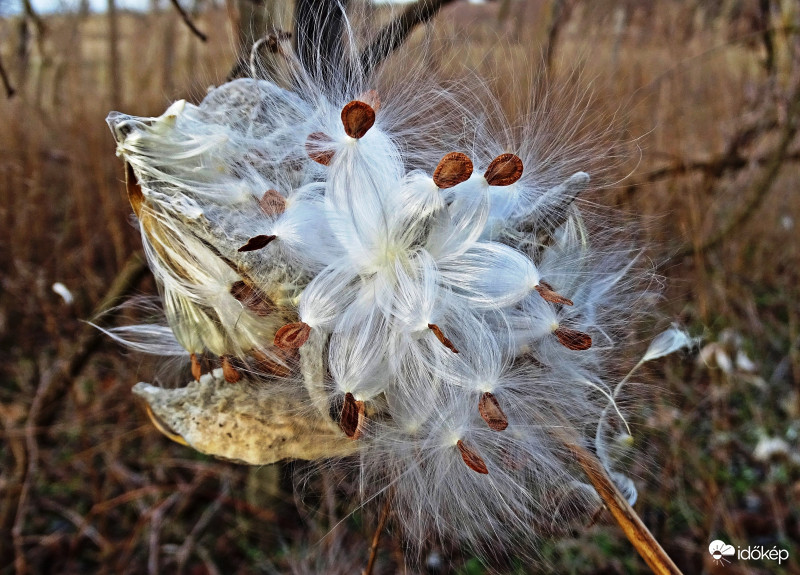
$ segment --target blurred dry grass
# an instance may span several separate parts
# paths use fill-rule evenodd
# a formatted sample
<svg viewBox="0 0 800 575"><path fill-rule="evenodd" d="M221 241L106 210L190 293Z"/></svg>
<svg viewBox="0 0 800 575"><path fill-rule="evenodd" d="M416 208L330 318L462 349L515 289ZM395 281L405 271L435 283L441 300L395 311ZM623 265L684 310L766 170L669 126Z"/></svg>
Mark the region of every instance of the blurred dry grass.
<svg viewBox="0 0 800 575"><path fill-rule="evenodd" d="M800 247L795 228L800 221L800 145L787 126L796 121L800 60L797 5L775 1L767 19L756 2L602 2L531 1L471 6L458 2L443 11L432 30L418 32L415 41L431 41L442 62L462 62L490 75L498 86L525 86L551 34L552 78L567 78L579 62L594 91L591 113L625 117L612 137L639 147L608 176L614 183L602 198L636 219L630 233L653 246L648 255L667 279L663 313L706 335L705 363L683 358L663 359L640 378L652 400L638 418L640 513L685 573L717 573L706 548L715 537L735 544L790 548L791 563L735 562L724 573L798 573L800 569ZM103 119L112 107L137 115L158 115L172 98L201 95L204 86L222 81L233 64L233 43L225 9L213 7L196 18L211 40L205 45L192 38L174 13L120 14L119 102L113 102L106 17L62 15L45 18L46 34L20 43L20 18L0 20L0 53L19 95L0 103L0 420L0 573L193 573L355 572L364 566L373 517L357 511L327 538L321 537L352 509L336 477L323 477L298 506L291 488L292 465L250 469L215 461L165 440L133 405L130 385L154 374L150 363L103 341L46 409L47 417L29 418L31 408L86 338L83 324L140 243L123 191L121 167ZM542 549L553 573L635 573L646 569L608 519L602 515L596 524ZM438 550L452 564L432 573L483 573L483 568L457 549ZM394 573L399 543L386 537L377 572ZM755 449L766 438L784 441L785 450L765 458ZM60 281L76 296L71 306L50 290ZM552 27L554 4L570 7ZM774 48L773 65L765 66L768 40ZM136 283L136 291L153 292L150 280ZM510 564L507 572L528 573L526 566Z"/></svg>

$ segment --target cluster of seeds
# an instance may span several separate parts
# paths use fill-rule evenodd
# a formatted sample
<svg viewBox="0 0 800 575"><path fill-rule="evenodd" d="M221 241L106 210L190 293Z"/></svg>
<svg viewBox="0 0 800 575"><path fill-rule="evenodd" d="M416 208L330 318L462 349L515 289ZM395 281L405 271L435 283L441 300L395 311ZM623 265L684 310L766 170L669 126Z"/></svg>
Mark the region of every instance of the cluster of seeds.
<svg viewBox="0 0 800 575"><path fill-rule="evenodd" d="M126 328L115 333L138 348L166 355L188 355L195 380L219 365L228 384L295 389L300 405L336 422L345 436L358 443L357 472L366 495L391 486L399 520L421 544L428 531L454 532L477 543L501 533L527 532L542 523L542 509L568 510L567 498L591 499L554 430L567 431L592 444L599 419L613 400L600 365L615 342L605 318L624 304L622 282L630 263L600 257L594 251L573 200L589 182L585 172L574 173L557 186L543 187L525 164L536 159L515 149L492 156L477 148L483 136L457 150L440 148L455 139L433 134L413 153L395 114L386 116L378 92L366 89L340 100L313 90L287 90L265 80L244 79L213 89L198 107L179 101L158 118L136 118L112 112L108 120L128 169L128 193L140 226L147 257L160 289L167 325ZM310 377L303 369L303 353L323 355L322 378Z"/></svg>

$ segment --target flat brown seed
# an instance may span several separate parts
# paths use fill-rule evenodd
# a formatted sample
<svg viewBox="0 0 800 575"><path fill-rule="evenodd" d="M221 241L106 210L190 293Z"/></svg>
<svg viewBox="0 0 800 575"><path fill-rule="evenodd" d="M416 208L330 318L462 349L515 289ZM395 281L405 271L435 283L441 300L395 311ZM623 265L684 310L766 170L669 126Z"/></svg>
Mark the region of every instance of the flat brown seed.
<svg viewBox="0 0 800 575"><path fill-rule="evenodd" d="M316 162L323 165L328 166L334 155L333 142L331 138L326 134L322 132L316 132L309 135L306 141L305 146L306 152L311 159Z"/></svg>
<svg viewBox="0 0 800 575"><path fill-rule="evenodd" d="M232 284L230 291L231 295L245 307L250 311L260 317L266 317L272 314L277 308L273 301L261 290L257 287L240 280Z"/></svg>
<svg viewBox="0 0 800 575"><path fill-rule="evenodd" d="M311 329L309 325L303 322L297 322L288 324L280 328L277 332L274 339L274 345L283 349L298 349L307 341L311 333Z"/></svg>
<svg viewBox="0 0 800 575"><path fill-rule="evenodd" d="M372 107L375 112L379 111L381 106L381 102L379 94L375 89L369 89L359 95L356 99L367 104Z"/></svg>
<svg viewBox="0 0 800 575"><path fill-rule="evenodd" d="M368 103L357 100L353 100L344 106L341 113L341 118L346 134L351 137L358 139L363 137L374 124L375 120L375 111Z"/></svg>
<svg viewBox="0 0 800 575"><path fill-rule="evenodd" d="M540 280L538 285L535 288L542 298L549 302L564 305L573 306L573 301L555 292L550 284Z"/></svg>
<svg viewBox="0 0 800 575"><path fill-rule="evenodd" d="M491 162L484 174L484 176L488 183L493 186L507 186L512 184L519 180L523 172L523 164L520 158L514 154L506 153L498 156Z"/></svg>
<svg viewBox="0 0 800 575"><path fill-rule="evenodd" d="M141 207L145 200L140 183L139 184L132 166L127 162L125 163L126 177L126 189L129 201L136 216L140 218Z"/></svg>
<svg viewBox="0 0 800 575"><path fill-rule="evenodd" d="M559 327L554 332L560 343L571 350L585 350L590 348L592 344L591 337L585 333L567 328Z"/></svg>
<svg viewBox="0 0 800 575"><path fill-rule="evenodd" d="M341 413L339 424L343 432L351 439L356 440L362 435L363 431L365 416L365 406L363 401L356 400L349 391L345 396Z"/></svg>
<svg viewBox="0 0 800 575"><path fill-rule="evenodd" d="M433 175L434 182L438 188L445 189L453 187L469 179L473 171L473 163L467 155L459 152L452 152L447 154L441 159L436 168Z"/></svg>
<svg viewBox="0 0 800 575"><path fill-rule="evenodd" d="M459 353L451 341L446 337L444 335L440 328L435 324L428 324L428 328L432 330L434 334L440 342L454 353Z"/></svg>
<svg viewBox="0 0 800 575"><path fill-rule="evenodd" d="M222 363L223 375L226 382L231 383L235 383L239 381L242 377L238 370L233 366L229 357L224 355L222 358Z"/></svg>
<svg viewBox="0 0 800 575"><path fill-rule="evenodd" d="M479 401L479 411L481 416L491 429L495 431L500 431L505 430L508 426L508 419L501 408L497 399L491 392L485 392L481 397Z"/></svg>
<svg viewBox="0 0 800 575"><path fill-rule="evenodd" d="M484 460L471 448L466 445L462 440L458 440L457 445L464 462L469 468L478 473L483 474L488 474L489 472Z"/></svg>
<svg viewBox="0 0 800 575"><path fill-rule="evenodd" d="M261 249L265 247L271 242L276 239L277 236L273 235L258 235L249 239L246 244L238 248L237 252L244 252L255 251Z"/></svg>
<svg viewBox="0 0 800 575"><path fill-rule="evenodd" d="M264 213L269 216L276 216L282 214L286 208L286 200L276 189L268 189L259 201L259 205Z"/></svg>
<svg viewBox="0 0 800 575"><path fill-rule="evenodd" d="M288 366L271 359L265 354L258 350L254 350L250 353L255 361L255 368L263 372L265 372L278 377L287 377L292 374L292 369Z"/></svg>
<svg viewBox="0 0 800 575"><path fill-rule="evenodd" d="M196 381L199 381L202 374L202 368L200 362L197 357L193 352L190 356L191 362L191 372Z"/></svg>

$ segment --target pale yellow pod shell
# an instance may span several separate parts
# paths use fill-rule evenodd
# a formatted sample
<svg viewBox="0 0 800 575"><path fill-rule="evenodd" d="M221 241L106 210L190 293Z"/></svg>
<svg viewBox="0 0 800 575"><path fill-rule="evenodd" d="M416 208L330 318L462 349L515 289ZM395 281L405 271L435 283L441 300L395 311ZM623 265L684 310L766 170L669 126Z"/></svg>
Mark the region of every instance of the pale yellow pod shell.
<svg viewBox="0 0 800 575"><path fill-rule="evenodd" d="M336 423L319 412L308 399L297 393L278 391L267 382L251 382L244 379L234 384L226 382L220 370L208 374L182 388L167 389L140 382L132 390L148 404L157 427L166 435L203 453L231 461L254 465L270 464L285 459L311 460L350 455L358 448L358 444L347 438Z"/></svg>

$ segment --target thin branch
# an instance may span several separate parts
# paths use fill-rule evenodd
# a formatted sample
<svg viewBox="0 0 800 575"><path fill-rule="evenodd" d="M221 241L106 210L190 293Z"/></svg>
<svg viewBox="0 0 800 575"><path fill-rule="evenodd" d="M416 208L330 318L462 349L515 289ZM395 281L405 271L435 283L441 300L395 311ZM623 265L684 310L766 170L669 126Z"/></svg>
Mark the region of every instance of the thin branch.
<svg viewBox="0 0 800 575"><path fill-rule="evenodd" d="M216 498L203 512L201 516L175 554L177 565L177 573L182 574L200 533L205 529L214 517L224 505L224 499L230 494L230 483L227 478L222 477L220 493Z"/></svg>
<svg viewBox="0 0 800 575"><path fill-rule="evenodd" d="M200 31L196 26L188 14L181 6L177 0L170 0L172 4L178 12L186 25L194 35L198 37L202 42L207 42L207 35Z"/></svg>
<svg viewBox="0 0 800 575"><path fill-rule="evenodd" d="M1 79L7 95L9 99L14 96L15 92L14 88L11 84L9 77L3 64L2 58L0 55L0 79Z"/></svg>
<svg viewBox="0 0 800 575"><path fill-rule="evenodd" d="M427 22L436 15L441 8L454 0L419 0L404 10L397 18L380 30L370 44L361 55L361 64L364 75L368 77L380 63L403 43L417 25Z"/></svg>
<svg viewBox="0 0 800 575"><path fill-rule="evenodd" d="M392 498L390 492L386 497L386 500L380 515L377 527L374 533L370 549L370 553L367 565L361 575L372 575L372 574L377 557L377 553L381 535L383 531L391 509L391 504Z"/></svg>
<svg viewBox="0 0 800 575"><path fill-rule="evenodd" d="M755 158L748 158L741 156L730 157L723 155L706 160L700 160L680 161L673 164L662 166L646 173L640 178L625 186L625 191L630 193L647 183L653 183L665 179L699 172L717 178L729 171L738 171L749 166L765 166L770 162L772 155L762 155ZM784 162L793 162L800 161L800 150L784 155Z"/></svg>
<svg viewBox="0 0 800 575"><path fill-rule="evenodd" d="M551 73L553 69L553 61L557 43L562 29L572 13L573 5L571 1L565 0L556 0L550 6L551 14L550 21L548 26L547 41L544 50L544 60L547 72Z"/></svg>
<svg viewBox="0 0 800 575"><path fill-rule="evenodd" d="M752 187L756 191L740 212L729 220L716 234L706 240L698 247L688 246L679 252L675 257L684 257L693 253L701 253L717 247L727 236L750 218L756 211L774 184L780 171L786 160L789 147L794 139L798 129L798 116L800 116L800 81L788 100L788 107L784 125L778 144L773 153L768 159L763 171Z"/></svg>
<svg viewBox="0 0 800 575"><path fill-rule="evenodd" d="M62 398L67 392L73 380L80 372L97 349L103 337L102 332L87 324L84 327L68 357L59 360L50 372L44 375L41 389L31 407L28 418L32 428L49 424L60 407ZM137 253L131 256L114 280L93 315L97 316L106 312L137 285L148 269L143 257Z"/></svg>
<svg viewBox="0 0 800 575"><path fill-rule="evenodd" d="M43 20L39 14L35 11L30 0L23 0L23 10L26 17L33 21L37 31L37 34L41 37L43 36L46 30L46 27Z"/></svg>
<svg viewBox="0 0 800 575"><path fill-rule="evenodd" d="M597 457L581 446L573 442L568 441L565 446L574 453L576 460L587 475L599 495L639 554L656 575L680 575L681 572L650 532L622 494L618 490Z"/></svg>

